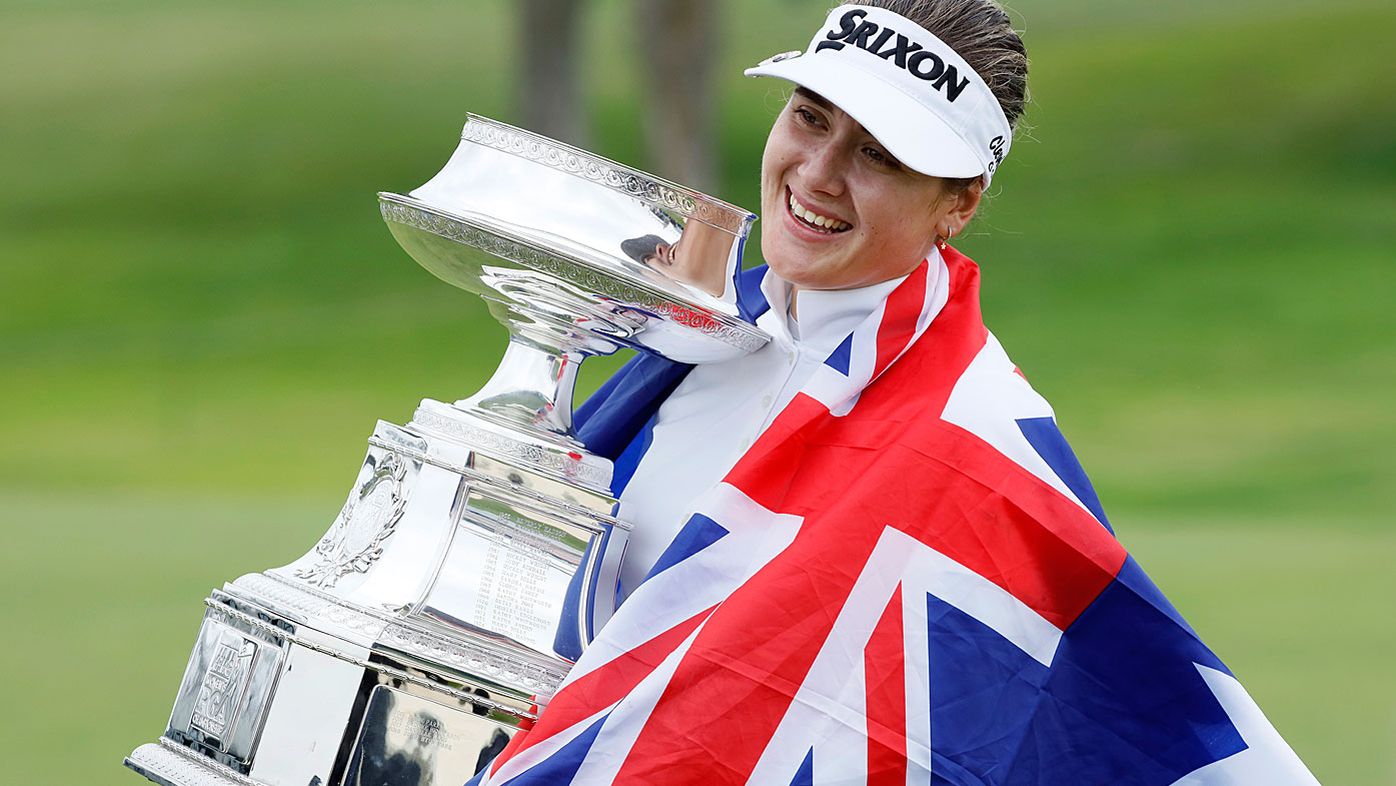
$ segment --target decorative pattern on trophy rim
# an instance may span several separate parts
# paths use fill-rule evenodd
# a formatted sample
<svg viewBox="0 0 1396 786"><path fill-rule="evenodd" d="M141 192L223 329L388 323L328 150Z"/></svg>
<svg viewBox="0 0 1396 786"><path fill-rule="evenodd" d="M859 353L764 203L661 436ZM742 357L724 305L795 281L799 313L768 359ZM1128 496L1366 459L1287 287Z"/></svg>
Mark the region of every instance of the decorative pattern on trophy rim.
<svg viewBox="0 0 1396 786"><path fill-rule="evenodd" d="M539 665L509 659L490 649L465 640L453 640L404 625L388 626L381 640L415 656L425 656L442 664L452 666L469 673L497 680L501 679L539 695L552 695L566 676L566 669L548 669Z"/></svg>
<svg viewBox="0 0 1396 786"><path fill-rule="evenodd" d="M263 600L271 602L273 606L301 613L309 618L324 620L361 634L377 638L390 622L349 606L331 596L319 594L311 588L295 584L274 575L247 574L230 583L231 587Z"/></svg>
<svg viewBox="0 0 1396 786"><path fill-rule="evenodd" d="M222 599L209 598L204 601L208 617L236 630L240 625L250 625L258 631L275 641L275 645L279 647L283 640L297 640L285 622L274 622L260 614L254 615L235 608Z"/></svg>
<svg viewBox="0 0 1396 786"><path fill-rule="evenodd" d="M580 462L562 453L554 453L541 446L510 438L424 408L419 407L413 415L412 424L460 440L474 447L551 471L567 478L581 481L607 492L611 478L609 468Z"/></svg>
<svg viewBox="0 0 1396 786"><path fill-rule="evenodd" d="M143 744L129 755L126 760L133 768L159 782L180 784L184 786L262 786L256 782L209 758L200 756L162 737L157 743Z"/></svg>
<svg viewBox="0 0 1396 786"><path fill-rule="evenodd" d="M653 291L641 288L614 274L600 273L592 267L573 261L565 261L536 248L470 225L461 219L400 201L405 198L396 195L380 194L380 211L385 220L424 230L443 238L468 245L504 259L550 274L589 290L608 292L618 299L658 314L669 315L677 323L706 334L749 353L761 348L768 341L760 332L742 322L700 312Z"/></svg>
<svg viewBox="0 0 1396 786"><path fill-rule="evenodd" d="M264 619L231 607L213 598L205 599L206 611L216 619L232 626L247 626L271 636L278 636L300 647L424 688L495 711L503 712L518 717L524 717L518 710L493 700L486 694L454 688L435 680L425 678L388 664L353 656L333 649L286 630Z"/></svg>
<svg viewBox="0 0 1396 786"><path fill-rule="evenodd" d="M621 193L737 234L756 217L745 210L679 185L590 153L497 121L470 114L462 132L461 139L525 158L545 166L593 181Z"/></svg>
<svg viewBox="0 0 1396 786"><path fill-rule="evenodd" d="M457 463L448 462L414 447L404 447L399 443L392 443L375 437L368 440L369 445L387 450L395 450L415 461L435 466L459 474L473 483L522 497L536 504L591 521L595 525L604 525L628 531L632 528L630 524L614 517L561 499L537 492L525 486L510 484ZM428 412L434 416L439 415L424 407L419 407L417 412ZM601 486L609 498L609 484ZM414 414L414 422L418 421Z"/></svg>
<svg viewBox="0 0 1396 786"><path fill-rule="evenodd" d="M232 586L311 616L327 620L376 637L406 653L429 660L434 658L443 663L486 677L511 681L520 687L539 694L552 694L565 676L566 668L549 669L545 664L509 658L468 640L450 638L416 627L405 621L394 621L385 616L353 608L312 588L298 585L276 575L248 574L233 582Z"/></svg>
<svg viewBox="0 0 1396 786"><path fill-rule="evenodd" d="M351 573L366 573L382 555L384 542L393 535L406 506L403 484L408 467L395 453L386 452L380 459L372 475L351 494L328 532L313 550L320 557L314 565L297 569L296 577L321 587L333 587L342 577Z"/></svg>

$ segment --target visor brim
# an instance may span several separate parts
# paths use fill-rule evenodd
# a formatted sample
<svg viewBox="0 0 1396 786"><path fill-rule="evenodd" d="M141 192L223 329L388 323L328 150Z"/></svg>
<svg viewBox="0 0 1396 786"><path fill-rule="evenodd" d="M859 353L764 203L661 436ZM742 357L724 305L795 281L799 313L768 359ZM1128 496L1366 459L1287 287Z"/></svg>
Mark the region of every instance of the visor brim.
<svg viewBox="0 0 1396 786"><path fill-rule="evenodd" d="M849 63L806 53L795 57L761 64L745 71L746 76L780 78L805 88L825 98L858 122L896 158L909 168L929 176L959 178L983 176L987 166L964 139L933 111L902 90L867 71Z"/></svg>

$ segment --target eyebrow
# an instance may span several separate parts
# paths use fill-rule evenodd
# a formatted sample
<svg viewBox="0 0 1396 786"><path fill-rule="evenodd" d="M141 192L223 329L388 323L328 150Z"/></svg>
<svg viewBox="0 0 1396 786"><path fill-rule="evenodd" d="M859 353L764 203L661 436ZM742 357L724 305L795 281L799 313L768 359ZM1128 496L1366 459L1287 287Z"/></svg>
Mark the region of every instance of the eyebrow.
<svg viewBox="0 0 1396 786"><path fill-rule="evenodd" d="M839 109L833 103L821 95L802 86L797 86L793 95L816 104L827 111ZM878 144L891 162L897 169L906 170L906 166L895 156L874 136L859 124L859 128Z"/></svg>
<svg viewBox="0 0 1396 786"><path fill-rule="evenodd" d="M795 89L794 95L801 97L814 103L827 110L835 108L833 104L823 96L804 87L800 86Z"/></svg>

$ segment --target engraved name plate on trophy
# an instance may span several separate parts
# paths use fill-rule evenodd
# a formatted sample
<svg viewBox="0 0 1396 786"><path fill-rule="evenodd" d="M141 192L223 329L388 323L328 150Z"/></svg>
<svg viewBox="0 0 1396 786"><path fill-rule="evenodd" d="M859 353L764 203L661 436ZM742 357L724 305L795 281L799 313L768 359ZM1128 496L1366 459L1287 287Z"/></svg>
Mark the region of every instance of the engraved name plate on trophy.
<svg viewBox="0 0 1396 786"><path fill-rule="evenodd" d="M291 565L241 577L212 593L166 729L158 741L136 748L125 764L154 781L175 786L310 786L463 784L488 762L552 694L574 660L612 613L628 525L612 516L611 462L587 451L571 431L572 388L584 358L629 347L696 364L734 357L761 347L768 338L737 316L732 281L754 215L721 201L520 129L471 115L456 151L440 173L409 195L379 194L381 213L404 250L434 275L482 297L510 337L500 367L477 394L451 403L424 399L405 427L379 421L349 497L321 541Z"/></svg>

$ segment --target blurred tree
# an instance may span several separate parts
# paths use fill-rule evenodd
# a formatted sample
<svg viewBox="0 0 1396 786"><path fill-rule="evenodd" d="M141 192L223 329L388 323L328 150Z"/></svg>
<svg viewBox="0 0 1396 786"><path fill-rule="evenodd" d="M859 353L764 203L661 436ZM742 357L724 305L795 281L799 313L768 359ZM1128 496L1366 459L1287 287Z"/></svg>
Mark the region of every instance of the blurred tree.
<svg viewBox="0 0 1396 786"><path fill-rule="evenodd" d="M528 129L565 142L584 147L589 144L588 122L582 103L579 49L582 32L579 19L583 4L580 0L522 0L518 44L521 79L520 108L524 126Z"/></svg>
<svg viewBox="0 0 1396 786"><path fill-rule="evenodd" d="M719 54L717 45L720 4L717 0L635 0L633 45L646 94L641 99L650 166L669 178L706 192L717 188L717 105L712 76ZM520 113L528 129L583 147L589 143L588 122L582 99L581 16L585 0L524 0L520 5L519 43L521 76Z"/></svg>
<svg viewBox="0 0 1396 786"><path fill-rule="evenodd" d="M644 100L646 137L651 161L665 176L708 193L717 188L716 120L717 110L712 74L718 58L718 31L720 3L715 0L637 0L637 33L640 39L634 48L643 61L641 68L647 93Z"/></svg>

